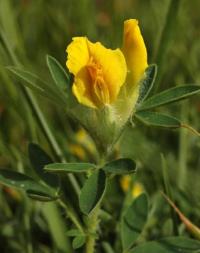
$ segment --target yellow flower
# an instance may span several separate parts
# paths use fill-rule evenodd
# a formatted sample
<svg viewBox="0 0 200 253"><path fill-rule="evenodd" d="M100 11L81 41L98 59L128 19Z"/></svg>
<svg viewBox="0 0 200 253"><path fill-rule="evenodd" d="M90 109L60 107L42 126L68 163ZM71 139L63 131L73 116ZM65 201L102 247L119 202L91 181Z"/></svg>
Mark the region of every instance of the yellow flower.
<svg viewBox="0 0 200 253"><path fill-rule="evenodd" d="M118 49L113 50L105 48L100 42L94 43L90 42L86 37L75 37L66 50L68 54L66 65L69 70L74 76L74 80L72 90L79 103L92 108L101 108L107 105L111 105L115 103L119 95L122 86L128 83L128 87L135 87L143 76L145 69L147 66L147 57L146 48L138 25L138 21L134 19L125 21L124 26L124 33L123 46L122 50Z"/></svg>
<svg viewBox="0 0 200 253"><path fill-rule="evenodd" d="M74 155L78 157L79 159L84 160L86 157L86 153L84 149L84 147L83 149L80 145L76 144L70 144L69 147L70 152Z"/></svg>
<svg viewBox="0 0 200 253"><path fill-rule="evenodd" d="M123 191L126 192L128 191L131 183L131 177L128 175L126 175L120 178L120 184Z"/></svg>
<svg viewBox="0 0 200 253"><path fill-rule="evenodd" d="M95 146L91 138L83 128L82 128L76 133L75 137L77 141L78 142L86 148L89 152L93 154L95 151Z"/></svg>
<svg viewBox="0 0 200 253"><path fill-rule="evenodd" d="M80 103L90 107L97 108L104 106L102 105L110 104L115 101L119 92L121 87L125 81L127 71L126 64L124 57L120 49L113 50L105 48L100 42L94 43L90 42L86 37L77 37L73 38L73 42L68 46L67 51L68 55L67 66L69 70L74 76L74 81L72 89L74 94Z"/></svg>
<svg viewBox="0 0 200 253"><path fill-rule="evenodd" d="M128 192L131 185L131 177L130 175L126 175L122 177L121 177L120 181L120 185L122 189L125 193ZM143 186L142 184L138 182L134 182L133 187L132 185L131 193L132 197L136 197L140 195L144 190Z"/></svg>
<svg viewBox="0 0 200 253"><path fill-rule="evenodd" d="M69 148L70 152L76 156L80 159L82 160L86 160L88 158L88 154L90 154L94 155L96 150L95 149L95 145L91 138L83 128L81 128L76 132L74 137L75 141L75 143L71 143L69 146Z"/></svg>
<svg viewBox="0 0 200 253"><path fill-rule="evenodd" d="M140 182L135 182L135 183L132 189L132 196L135 197L139 196L143 191L144 193L144 189L142 185L143 184L138 183Z"/></svg>
<svg viewBox="0 0 200 253"><path fill-rule="evenodd" d="M67 60L66 65L70 73L73 74L72 96L67 110L70 116L75 118L89 133L95 143L97 150L102 153L106 153L110 152L122 132L123 128L130 117L134 112L135 107L139 94L140 80L144 78L144 73L147 66L147 54L146 49L138 24L137 20L132 19L124 22L124 33L122 49L117 49L113 50L105 47L99 42L93 43L89 41L86 37L75 37L66 49L67 53Z"/></svg>

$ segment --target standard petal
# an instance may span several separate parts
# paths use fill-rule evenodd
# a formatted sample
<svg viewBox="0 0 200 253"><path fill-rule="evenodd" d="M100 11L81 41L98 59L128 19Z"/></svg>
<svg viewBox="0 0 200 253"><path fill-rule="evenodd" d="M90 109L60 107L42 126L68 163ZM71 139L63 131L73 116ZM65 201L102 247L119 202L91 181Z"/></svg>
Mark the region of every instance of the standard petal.
<svg viewBox="0 0 200 253"><path fill-rule="evenodd" d="M124 22L124 26L123 47L123 51L126 61L128 69L129 72L130 70L129 79L129 85L133 87L133 86L137 85L140 80L143 76L145 70L148 65L147 60L147 52L146 48L140 29L138 25L138 21L135 19L129 19Z"/></svg>

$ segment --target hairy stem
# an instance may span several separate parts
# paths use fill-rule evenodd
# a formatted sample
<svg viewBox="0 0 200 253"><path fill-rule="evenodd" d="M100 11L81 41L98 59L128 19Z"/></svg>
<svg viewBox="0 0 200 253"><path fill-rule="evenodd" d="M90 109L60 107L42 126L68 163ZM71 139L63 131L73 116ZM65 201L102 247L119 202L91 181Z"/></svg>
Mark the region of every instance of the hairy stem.
<svg viewBox="0 0 200 253"><path fill-rule="evenodd" d="M90 216L89 218L88 216L88 229L87 227L88 237L86 243L86 248L85 253L94 253L95 251L95 244L97 237L96 233L99 222L98 215L100 210L100 206L97 206L96 208Z"/></svg>
<svg viewBox="0 0 200 253"><path fill-rule="evenodd" d="M88 234L86 242L85 253L94 253L95 251L95 246L96 240L98 237L97 233L98 227L100 221L99 216L101 204L100 202L88 217L87 222L87 232ZM105 154L100 154L99 159L99 168L101 168L104 164L106 160L106 158Z"/></svg>

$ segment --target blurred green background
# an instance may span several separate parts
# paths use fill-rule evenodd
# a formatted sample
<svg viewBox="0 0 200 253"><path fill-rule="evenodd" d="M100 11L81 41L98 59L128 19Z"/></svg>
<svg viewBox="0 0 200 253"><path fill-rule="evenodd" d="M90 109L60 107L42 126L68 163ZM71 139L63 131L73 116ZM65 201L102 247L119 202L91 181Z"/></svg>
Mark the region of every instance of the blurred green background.
<svg viewBox="0 0 200 253"><path fill-rule="evenodd" d="M46 64L46 55L50 54L60 61L65 67L66 55L65 50L73 36L86 36L93 42L100 41L107 47L111 48L122 47L123 21L130 18L137 18L148 50L148 63L158 63L158 74L155 86L155 90L159 91L179 84L200 83L200 18L199 14L200 6L200 1L174 0L69 0L49 1L41 0L0 0L0 167L23 171L29 174L33 173L28 160L27 147L29 142L39 143L46 151L53 155L52 151L28 103L19 80L10 74L5 66L15 65L18 61L28 70L36 74L48 82L52 82ZM150 202L152 209L150 221L143 238L155 238L165 235L171 234L170 215L166 203L158 192L163 189L163 179L160 153L164 154L166 160L170 185L174 198L183 212L196 224L200 224L200 215L199 210L200 204L200 161L199 157L200 139L186 130L166 131L161 129L145 127L139 124L134 126L128 125L127 130L121 138L121 144L116 151L121 156L133 158L139 163L136 180L140 182L151 198ZM68 161L78 161L82 158L86 161L95 161L95 151L87 136L81 137L77 133L81 128L72 119L68 119L61 109L42 97L35 95L40 109L43 113L54 136ZM27 242L24 237L25 229L20 228L21 221L26 224L23 215L24 206L21 205L21 197L0 185L0 252L29 252L21 250ZM49 236L46 224L40 214L41 204L34 204L31 210L32 236L37 243L36 252L58 252L55 245L52 241L56 239ZM200 101L198 96L191 99L160 110L173 115L190 125L199 130ZM112 213L120 203L124 195L120 185L120 178L116 178L110 188L110 202L105 204L105 208ZM186 233L184 226L180 226L180 234ZM111 232L105 226L105 235L110 236ZM54 251L49 248L54 244ZM12 50L15 54L13 62ZM116 197L112 197L114 192ZM162 208L165 203L166 208Z"/></svg>

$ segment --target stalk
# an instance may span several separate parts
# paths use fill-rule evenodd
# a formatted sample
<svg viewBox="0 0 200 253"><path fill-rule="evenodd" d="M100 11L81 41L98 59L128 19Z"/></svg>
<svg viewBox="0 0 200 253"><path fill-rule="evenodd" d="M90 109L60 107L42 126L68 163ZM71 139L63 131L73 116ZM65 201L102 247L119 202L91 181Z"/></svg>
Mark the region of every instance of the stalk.
<svg viewBox="0 0 200 253"><path fill-rule="evenodd" d="M100 221L99 216L101 204L100 202L88 217L87 224L87 231L88 235L87 237L85 249L85 253L94 253L95 251L95 245L96 241L98 238L97 232L99 223ZM106 160L106 155L102 154L99 154L99 167L100 169L105 162Z"/></svg>
<svg viewBox="0 0 200 253"><path fill-rule="evenodd" d="M88 234L88 238L86 242L86 248L85 253L94 253L95 251L95 246L96 240L97 238L96 233L99 223L98 214L99 216L100 206L97 206L96 208L90 216L89 218L88 216L88 226L87 230Z"/></svg>
<svg viewBox="0 0 200 253"><path fill-rule="evenodd" d="M187 139L188 135L187 130L183 128L180 128L179 139L179 167L179 181L178 183L179 187L183 189L185 185L187 177L187 155L188 143ZM181 118L182 122L186 122L187 118L188 110L188 104L186 101L182 104L181 111Z"/></svg>

